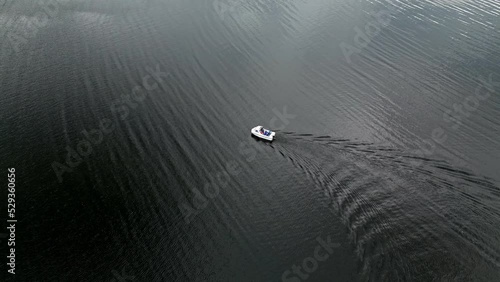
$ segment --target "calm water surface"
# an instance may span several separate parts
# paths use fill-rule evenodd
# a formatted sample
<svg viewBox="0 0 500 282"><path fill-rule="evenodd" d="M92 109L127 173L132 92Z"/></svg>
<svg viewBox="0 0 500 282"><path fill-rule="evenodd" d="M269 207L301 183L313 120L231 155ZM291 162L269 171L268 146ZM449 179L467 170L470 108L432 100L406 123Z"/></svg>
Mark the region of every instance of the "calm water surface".
<svg viewBox="0 0 500 282"><path fill-rule="evenodd" d="M494 0L388 1L307 0L275 1L113 0L3 1L0 10L0 156L2 168L17 168L17 281L288 281L412 281L498 281L500 277L500 32L500 3ZM249 129L259 124L279 131L273 144L252 140ZM320 240L333 242L336 246L324 261L313 259ZM1 281L14 280L3 263ZM1 240L2 257L7 254L6 240ZM293 264L301 267L303 274L294 273Z"/></svg>

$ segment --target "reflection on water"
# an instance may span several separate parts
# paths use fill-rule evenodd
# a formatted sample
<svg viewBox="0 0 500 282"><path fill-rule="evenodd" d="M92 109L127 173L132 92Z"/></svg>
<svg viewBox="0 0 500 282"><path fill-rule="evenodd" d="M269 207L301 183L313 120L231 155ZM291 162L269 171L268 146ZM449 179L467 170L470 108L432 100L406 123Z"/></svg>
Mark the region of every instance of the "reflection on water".
<svg viewBox="0 0 500 282"><path fill-rule="evenodd" d="M20 204L19 259L29 267L18 273L20 279L30 281L106 281L130 278L147 281L280 281L284 272L302 281L304 276L293 272L293 265L300 266L309 281L396 280L467 280L496 281L500 275L499 222L499 147L500 71L498 60L500 6L497 1L346 1L342 0L250 1L88 1L74 0L48 1L0 1L0 110L3 123L0 150L4 167L15 167L22 185L17 194ZM339 244L328 259L309 272L303 264L318 245L318 236ZM258 124L280 131L272 144L253 140L248 131ZM89 155L77 145L85 139L100 140ZM295 116L282 128L276 128L281 120L275 109ZM96 131L104 121L115 126L101 139ZM157 84L142 101L137 88L146 84ZM60 182L53 162L67 166ZM67 165L68 148L72 148L71 159L81 159L76 167ZM238 170L222 181L218 178L229 166ZM188 222L180 205L195 214Z"/></svg>

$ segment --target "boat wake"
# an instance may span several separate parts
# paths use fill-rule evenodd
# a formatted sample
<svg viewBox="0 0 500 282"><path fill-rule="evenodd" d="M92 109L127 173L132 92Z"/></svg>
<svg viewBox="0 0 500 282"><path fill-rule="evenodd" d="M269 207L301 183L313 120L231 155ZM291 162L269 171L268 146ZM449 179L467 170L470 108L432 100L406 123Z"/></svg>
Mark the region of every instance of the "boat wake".
<svg viewBox="0 0 500 282"><path fill-rule="evenodd" d="M446 279L472 280L478 272L492 279L498 275L500 268L500 238L492 235L500 224L500 190L493 180L478 176L465 170L454 167L444 160L419 157L397 149L364 142L289 132L281 132L280 141L271 145L277 152L310 177L331 200L331 204L347 227L356 252L360 260L360 272L365 279L372 280L414 279L426 280L447 275Z"/></svg>

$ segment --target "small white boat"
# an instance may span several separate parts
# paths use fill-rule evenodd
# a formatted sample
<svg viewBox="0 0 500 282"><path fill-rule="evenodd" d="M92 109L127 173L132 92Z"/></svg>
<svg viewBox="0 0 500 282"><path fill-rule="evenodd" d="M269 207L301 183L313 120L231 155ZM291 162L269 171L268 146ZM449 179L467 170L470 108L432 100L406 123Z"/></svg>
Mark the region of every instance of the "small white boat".
<svg viewBox="0 0 500 282"><path fill-rule="evenodd" d="M259 138L270 141L273 141L274 137L276 133L270 130L266 129L262 126L258 126L253 128L252 127L251 134Z"/></svg>

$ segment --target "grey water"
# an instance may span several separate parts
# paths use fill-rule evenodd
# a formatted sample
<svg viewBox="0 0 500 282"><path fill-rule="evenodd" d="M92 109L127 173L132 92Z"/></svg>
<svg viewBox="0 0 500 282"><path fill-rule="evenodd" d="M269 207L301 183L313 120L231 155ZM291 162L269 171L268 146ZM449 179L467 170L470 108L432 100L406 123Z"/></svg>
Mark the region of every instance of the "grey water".
<svg viewBox="0 0 500 282"><path fill-rule="evenodd" d="M388 0L253 0L105 0L4 0L0 2L0 159L3 187L7 187L7 167L16 169L16 275L7 272L7 188L2 188L1 281L499 281L500 272L500 2L493 0L392 1ZM277 132L272 144L251 138L250 129L259 124Z"/></svg>

